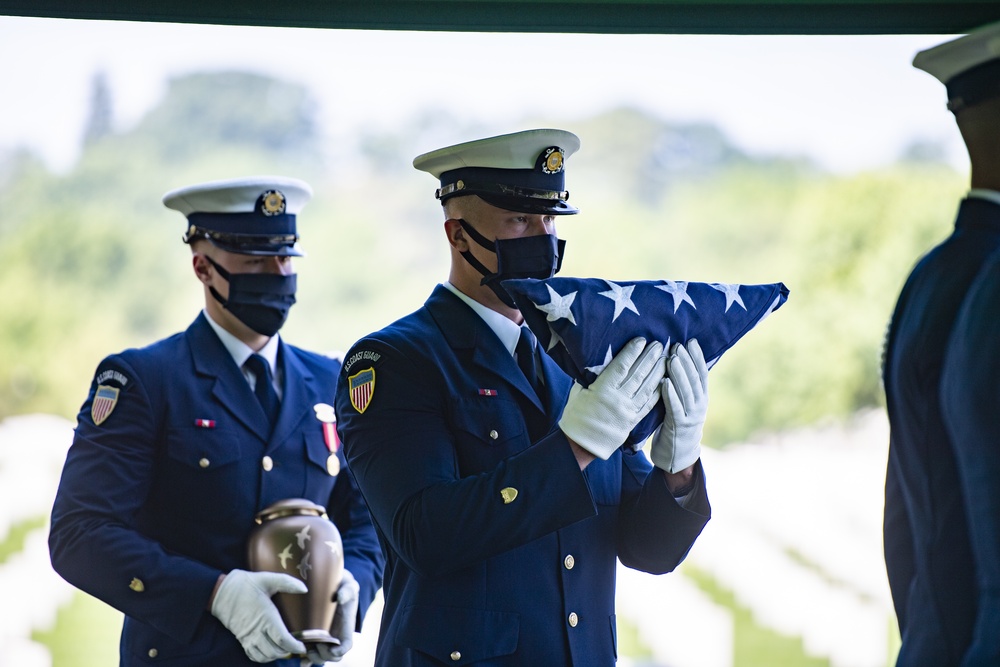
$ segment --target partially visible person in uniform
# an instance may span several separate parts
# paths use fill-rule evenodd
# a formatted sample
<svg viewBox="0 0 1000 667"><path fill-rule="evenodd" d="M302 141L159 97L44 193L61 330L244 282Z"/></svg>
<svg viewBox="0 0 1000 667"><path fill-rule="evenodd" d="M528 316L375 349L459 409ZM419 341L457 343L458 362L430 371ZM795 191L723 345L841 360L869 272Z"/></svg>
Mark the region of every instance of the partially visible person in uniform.
<svg viewBox="0 0 1000 667"><path fill-rule="evenodd" d="M947 430L954 444L970 537L972 561L966 566L975 573L975 605L970 641L962 662L963 667L982 667L1000 665L1000 345L1000 253L995 253L971 288L958 316L945 359L945 368L942 379L942 402ZM1000 193L1000 180L993 184Z"/></svg>
<svg viewBox="0 0 1000 667"><path fill-rule="evenodd" d="M455 664L611 666L616 661L615 580L617 559L629 567L653 573L671 572L684 558L711 515L700 458L701 432L707 409L707 369L696 342L674 347L668 360L661 342L636 339L625 346L588 389L574 383L537 345L501 281L511 277L549 278L561 264L563 244L555 235L555 219L578 211L566 199L564 161L580 147L576 135L560 130L532 130L460 144L417 157L413 166L438 178L451 259L449 279L436 287L422 308L356 343L346 356L337 391L338 424L349 464L366 499L387 558L384 609L376 657L378 667ZM621 448L629 433L662 396L673 409L652 443L653 466L642 451Z"/></svg>
<svg viewBox="0 0 1000 667"><path fill-rule="evenodd" d="M979 599L977 566L970 545L969 512L954 452L965 444L953 440L945 427L945 407L940 399L945 350L963 299L987 258L1000 246L1000 48L1000 23L916 54L913 65L935 76L947 87L948 107L953 113L971 159L971 190L960 204L953 234L919 260L902 289L887 335L883 374L891 432L885 493L884 548L887 572L902 639L897 664L941 667L962 664L973 637Z"/></svg>
<svg viewBox="0 0 1000 667"><path fill-rule="evenodd" d="M959 313L946 354L941 393L946 426L957 456L959 477L969 531L972 561L964 566L974 573L975 603L970 640L962 665L966 667L1000 665L1000 345L1000 253L994 253L973 284ZM987 32L991 39L987 47L995 55L983 67L984 84L991 86L985 100L973 108L982 117L983 127L978 148L982 153L973 172L973 184L991 197L997 210L992 221L1000 226L1000 23Z"/></svg>
<svg viewBox="0 0 1000 667"><path fill-rule="evenodd" d="M266 663L299 667L300 659L281 659L307 651L286 629L271 598L275 592L304 593L307 585L287 574L248 571L248 539L257 512L279 500L302 497L325 507L342 535L346 573L337 593L339 604L331 633L342 641L339 647L321 646L310 650L310 661L338 660L351 647L354 633L380 585L384 560L365 504L349 473L336 439L328 436L339 361L289 345L278 334L295 299L296 281L291 258L299 255L295 216L312 195L307 183L278 176L209 182L175 190L164 195L164 205L185 214L194 275L204 291L204 309L187 330L145 347L114 354L100 362L80 414L53 508L49 543L53 566L68 582L125 613L119 656L123 665L244 665Z"/></svg>

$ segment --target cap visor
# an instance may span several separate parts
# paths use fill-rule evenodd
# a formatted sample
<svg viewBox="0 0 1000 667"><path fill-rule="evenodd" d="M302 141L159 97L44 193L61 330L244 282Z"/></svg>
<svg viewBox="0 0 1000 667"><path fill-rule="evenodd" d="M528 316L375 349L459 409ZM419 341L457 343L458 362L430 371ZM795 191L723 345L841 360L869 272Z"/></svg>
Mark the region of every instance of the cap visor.
<svg viewBox="0 0 1000 667"><path fill-rule="evenodd" d="M513 197L500 195L476 193L469 194L475 194L491 205L506 210L524 213L546 215L570 215L579 213L579 209L562 200L554 200L532 199L521 197Z"/></svg>
<svg viewBox="0 0 1000 667"><path fill-rule="evenodd" d="M260 256L287 256L301 257L305 254L292 245L283 245L279 246L262 244L237 244L224 242L216 239L209 239L214 246L231 253L238 254Z"/></svg>

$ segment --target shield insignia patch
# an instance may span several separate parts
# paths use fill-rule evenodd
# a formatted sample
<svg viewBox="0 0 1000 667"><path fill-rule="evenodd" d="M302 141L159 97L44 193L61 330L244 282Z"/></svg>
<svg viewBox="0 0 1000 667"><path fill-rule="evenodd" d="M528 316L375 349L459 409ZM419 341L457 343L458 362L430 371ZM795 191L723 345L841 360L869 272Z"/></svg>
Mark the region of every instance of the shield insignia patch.
<svg viewBox="0 0 1000 667"><path fill-rule="evenodd" d="M120 391L119 388L106 385L99 385L95 394L91 410L91 416L95 425L100 425L110 416L116 406Z"/></svg>
<svg viewBox="0 0 1000 667"><path fill-rule="evenodd" d="M348 378L349 382L349 391L351 404L359 413L363 413L368 406L373 396L375 384L375 372L374 368L368 368Z"/></svg>

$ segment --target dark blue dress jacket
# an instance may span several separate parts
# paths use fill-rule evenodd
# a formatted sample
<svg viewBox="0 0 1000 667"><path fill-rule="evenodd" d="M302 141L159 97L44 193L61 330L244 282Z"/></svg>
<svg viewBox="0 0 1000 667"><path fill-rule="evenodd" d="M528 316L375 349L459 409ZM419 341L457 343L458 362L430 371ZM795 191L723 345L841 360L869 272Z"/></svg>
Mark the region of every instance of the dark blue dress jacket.
<svg viewBox="0 0 1000 667"><path fill-rule="evenodd" d="M977 594L966 512L955 454L955 444L945 430L939 393L946 345L968 288L991 253L1000 246L1000 205L981 199L971 198L962 201L953 234L919 261L904 286L891 321L886 341L884 380L890 426L890 443L885 495L884 550L891 591L903 641L896 665L945 667L959 664L969 645L976 616Z"/></svg>
<svg viewBox="0 0 1000 667"><path fill-rule="evenodd" d="M347 470L334 477L327 472L328 449L313 407L333 400L339 362L281 342L278 358L285 374L280 415L269 438L267 418L244 377L202 313L187 330L142 349L131 349L102 360L81 411L52 512L49 544L53 566L67 581L125 613L120 652L122 665L253 665L234 636L206 608L218 576L235 568L248 569L247 540L256 512L281 499L302 496L324 506L342 533L346 566L360 583L360 610L366 610L380 586L384 561L364 502ZM117 400L106 420L96 425L91 412L99 385L117 390ZM277 662L297 667L298 659Z"/></svg>
<svg viewBox="0 0 1000 667"><path fill-rule="evenodd" d="M541 665L612 666L616 660L615 585L616 559L630 567L654 573L671 572L684 558L709 518L710 510L700 464L697 473L698 484L686 509L679 506L643 453L616 452L608 461L594 460L583 473L557 424L572 381L543 353L544 396L537 396L498 337L472 309L441 285L420 310L359 341L346 356L337 393L338 424L348 460L371 511L386 556L385 605L376 658L378 667L407 667L437 665Z"/></svg>
<svg viewBox="0 0 1000 667"><path fill-rule="evenodd" d="M971 540L977 600L971 643L962 663L962 667L986 667L1000 664L1000 334L1000 254L994 254L971 288L959 314L950 342L942 382L942 401L945 411L945 421L955 447Z"/></svg>

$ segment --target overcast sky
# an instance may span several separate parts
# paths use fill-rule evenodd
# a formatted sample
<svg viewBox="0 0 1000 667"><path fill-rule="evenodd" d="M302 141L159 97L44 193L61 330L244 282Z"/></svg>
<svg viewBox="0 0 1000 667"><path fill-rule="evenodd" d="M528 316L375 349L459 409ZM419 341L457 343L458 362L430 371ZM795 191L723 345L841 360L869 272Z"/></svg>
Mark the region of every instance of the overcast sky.
<svg viewBox="0 0 1000 667"><path fill-rule="evenodd" d="M530 112L571 122L614 105L634 104L667 120L707 120L717 123L737 145L754 152L807 154L834 171L852 171L889 163L913 140L941 142L956 165L964 167L965 155L951 115L946 111L943 85L910 65L915 52L950 38L945 36L713 36L436 33L235 27L0 17L0 62L5 63L4 95L0 107L0 150L24 144L40 152L54 169L66 168L77 156L93 74L102 69L108 73L120 129L127 127L159 100L170 77L194 71L240 68L307 84L322 105L321 119L332 136L347 135L365 124L383 128L424 108L449 107L454 115L485 124L499 133L524 129L517 121Z"/></svg>

